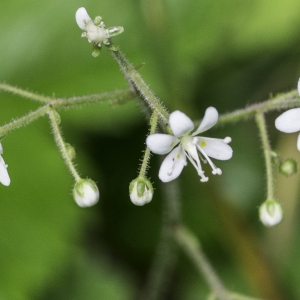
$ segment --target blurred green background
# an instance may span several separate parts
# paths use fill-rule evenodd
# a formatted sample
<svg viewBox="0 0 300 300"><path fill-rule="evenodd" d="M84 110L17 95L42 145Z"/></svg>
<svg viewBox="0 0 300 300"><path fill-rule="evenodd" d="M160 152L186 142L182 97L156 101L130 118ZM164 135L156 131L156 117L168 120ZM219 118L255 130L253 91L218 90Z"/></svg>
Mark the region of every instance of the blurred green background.
<svg viewBox="0 0 300 300"><path fill-rule="evenodd" d="M126 88L126 82L107 50L96 59L91 56L91 47L85 39L80 38L81 32L75 21L75 11L83 5L92 18L101 14L107 26L122 25L126 31L114 40L135 66L146 63L140 71L145 80L171 111L179 109L194 119L201 119L207 106L215 106L221 114L268 98L270 93L284 92L295 88L300 72L300 2L296 0L239 1L235 0L204 0L200 1L156 0L128 1L124 0L80 1L11 0L2 2L0 6L0 81L50 96L68 97ZM62 127L65 139L76 148L78 169L82 176L91 178L97 182L101 193L100 202L93 208L84 209L77 207L71 196L73 183L54 143L47 118L41 119L8 135L2 142L11 180L10 187L0 186L0 300L105 299L118 300L137 299L145 283L160 235L162 214L162 185L158 179L159 157L153 156L149 174L155 186L155 196L151 203L143 207L135 207L128 198L128 183L136 177L147 130L147 123L135 103L131 103L113 108L103 104L61 111ZM208 136L220 137L231 136L234 155L230 161L215 163L224 170L221 177L210 176L208 184L201 184L194 169L189 165L178 180L181 188L183 219L189 228L197 234L205 251L227 287L234 291L271 300L284 299L300 299L300 255L298 189L299 175L287 179L278 175L276 187L278 197L285 209L285 221L276 228L266 229L259 223L257 208L266 197L264 163L257 131L253 119L209 131ZM187 300L204 299L209 291L187 258L180 256L162 299ZM0 125L4 124L38 107L37 103L1 92ZM276 133L273 125L278 112L267 114L272 144L282 155L299 160L299 154L296 150L296 136Z"/></svg>

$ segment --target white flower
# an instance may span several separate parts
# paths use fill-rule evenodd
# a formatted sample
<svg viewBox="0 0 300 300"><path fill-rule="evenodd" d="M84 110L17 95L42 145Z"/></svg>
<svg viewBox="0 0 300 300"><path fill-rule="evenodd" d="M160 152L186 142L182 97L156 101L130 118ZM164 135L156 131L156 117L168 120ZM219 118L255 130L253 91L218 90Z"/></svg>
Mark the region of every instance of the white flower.
<svg viewBox="0 0 300 300"><path fill-rule="evenodd" d="M275 126L278 130L283 132L286 133L292 133L300 131L300 108L295 108L287 111L281 114L275 121ZM300 152L300 134L298 135L297 144L297 148ZM299 78L298 85L298 92L300 96L300 80Z"/></svg>
<svg viewBox="0 0 300 300"><path fill-rule="evenodd" d="M270 200L267 200L260 206L259 211L259 216L261 221L265 226L270 227L271 227L280 223L283 219L283 210L281 205L277 201L269 199Z"/></svg>
<svg viewBox="0 0 300 300"><path fill-rule="evenodd" d="M80 180L76 182L73 191L73 195L76 202L80 207L87 207L95 205L99 200L99 191L95 182L89 179L80 179Z"/></svg>
<svg viewBox="0 0 300 300"><path fill-rule="evenodd" d="M131 182L129 188L129 192L130 198L132 203L138 206L142 206L148 203L152 200L154 191L151 183L147 178L143 177L138 177Z"/></svg>
<svg viewBox="0 0 300 300"><path fill-rule="evenodd" d="M93 42L98 45L97 46L101 47L101 43L107 44L111 43L109 41L109 37L117 35L123 32L124 28L119 26L111 27L107 29L105 29L105 25L101 17L96 17L94 23L83 6L77 10L75 16L78 26L86 32L82 33L82 37L87 37L89 42Z"/></svg>
<svg viewBox="0 0 300 300"><path fill-rule="evenodd" d="M181 174L183 167L187 165L186 158L188 158L197 171L199 176L201 177L200 181L204 182L208 181L208 177L205 176L201 166L200 159L205 163L209 163L212 169L212 173L215 174L221 175L222 171L214 165L210 158L214 158L220 160L229 160L232 156L232 149L228 144L231 140L231 138L220 139L195 136L206 131L215 125L218 119L218 112L213 106L206 109L204 118L198 128L193 134L189 133L194 129L194 125L190 118L180 111L176 111L170 114L169 122L173 135L165 134L153 134L147 137L146 143L149 149L154 153L162 155L169 153L162 163L159 172L159 178L164 182L168 182L177 178Z"/></svg>
<svg viewBox="0 0 300 300"><path fill-rule="evenodd" d="M1 155L3 154L3 148L0 142L0 181L3 185L8 186L10 185L10 178L8 174L7 167L7 166L4 161Z"/></svg>

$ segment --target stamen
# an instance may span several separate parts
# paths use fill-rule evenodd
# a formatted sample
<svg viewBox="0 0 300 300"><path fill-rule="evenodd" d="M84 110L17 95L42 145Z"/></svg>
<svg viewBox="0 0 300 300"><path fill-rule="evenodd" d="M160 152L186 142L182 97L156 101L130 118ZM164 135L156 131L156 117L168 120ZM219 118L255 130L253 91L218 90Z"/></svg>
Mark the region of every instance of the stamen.
<svg viewBox="0 0 300 300"><path fill-rule="evenodd" d="M224 143L228 144L232 141L231 137L226 137L223 139Z"/></svg>
<svg viewBox="0 0 300 300"><path fill-rule="evenodd" d="M217 175L215 174L220 175L222 174L222 173L221 169L216 167L209 157L208 156L204 151L199 145L196 146L197 148L205 158L206 160L210 165L212 169L212 174Z"/></svg>
<svg viewBox="0 0 300 300"><path fill-rule="evenodd" d="M199 180L202 182L206 182L210 179L209 178L205 176L200 176L203 177Z"/></svg>

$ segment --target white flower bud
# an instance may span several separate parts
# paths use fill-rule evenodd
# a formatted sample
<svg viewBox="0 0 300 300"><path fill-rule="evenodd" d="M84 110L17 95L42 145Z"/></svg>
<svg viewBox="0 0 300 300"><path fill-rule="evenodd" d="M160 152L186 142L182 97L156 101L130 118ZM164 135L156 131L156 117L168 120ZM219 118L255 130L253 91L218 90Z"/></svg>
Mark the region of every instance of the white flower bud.
<svg viewBox="0 0 300 300"><path fill-rule="evenodd" d="M154 191L151 183L147 178L143 177L139 177L135 179L130 183L129 190L130 198L132 203L138 206L142 206L148 203L152 200Z"/></svg>
<svg viewBox="0 0 300 300"><path fill-rule="evenodd" d="M283 219L283 210L281 204L274 200L270 199L268 199L260 206L259 211L259 216L261 221L265 226L270 227L271 227L280 223Z"/></svg>
<svg viewBox="0 0 300 300"><path fill-rule="evenodd" d="M73 189L73 193L74 199L79 206L82 207L89 207L95 205L99 200L99 191L95 182L89 179L80 179L80 180L76 182L74 187Z"/></svg>

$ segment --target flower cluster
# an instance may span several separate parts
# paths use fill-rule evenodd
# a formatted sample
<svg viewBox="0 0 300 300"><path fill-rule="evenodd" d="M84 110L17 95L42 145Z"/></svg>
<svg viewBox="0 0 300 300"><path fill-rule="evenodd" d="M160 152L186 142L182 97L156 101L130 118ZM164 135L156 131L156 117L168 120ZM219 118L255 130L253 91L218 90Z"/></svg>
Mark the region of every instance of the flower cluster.
<svg viewBox="0 0 300 300"><path fill-rule="evenodd" d="M120 34L124 31L124 28L120 26L116 26L112 27L106 29L102 17L98 16L93 22L92 20L83 6L77 10L75 15L76 21L80 29L84 30L81 36L87 38L90 43L94 41L94 50L93 55L96 56L100 53L94 51L98 49L100 51L102 44L109 45L110 41L109 39L113 36Z"/></svg>
<svg viewBox="0 0 300 300"><path fill-rule="evenodd" d="M0 144L0 181L3 185L8 186L10 185L10 178L8 174L7 167L8 167L5 163L2 157L3 152L3 148L1 142Z"/></svg>
<svg viewBox="0 0 300 300"><path fill-rule="evenodd" d="M227 160L231 158L233 153L232 149L228 144L231 140L230 136L222 139L202 137L197 135L206 131L215 125L218 119L218 111L213 107L207 108L203 119L198 128L195 132L191 133L194 129L194 125L190 118L180 111L175 111L169 115L169 122L173 135L156 133L147 137L146 143L148 147L153 153L161 155L169 153L162 163L159 172L159 178L164 182L168 182L177 178L181 173L184 167L187 163L187 158L196 169L198 174L201 178L200 181L204 182L208 181L208 177L205 176L201 164L201 159L204 163L208 162L212 169L212 173L215 174L221 175L222 173L221 169L216 167L209 157L220 160Z"/></svg>

